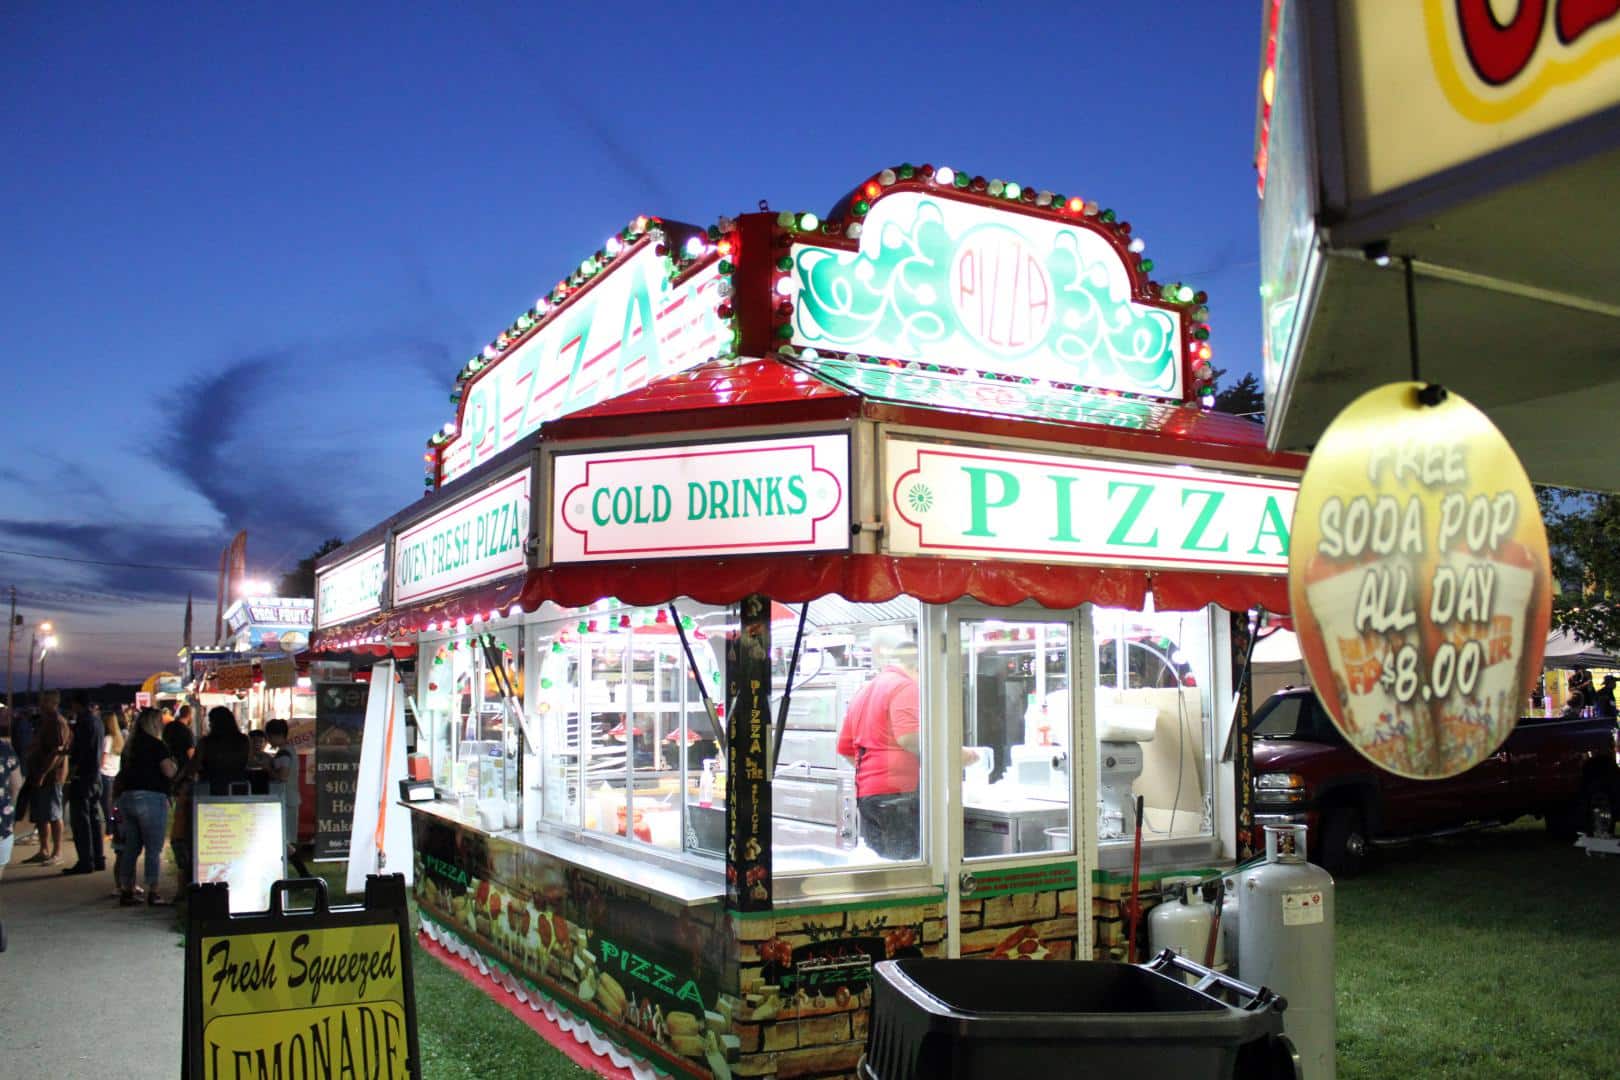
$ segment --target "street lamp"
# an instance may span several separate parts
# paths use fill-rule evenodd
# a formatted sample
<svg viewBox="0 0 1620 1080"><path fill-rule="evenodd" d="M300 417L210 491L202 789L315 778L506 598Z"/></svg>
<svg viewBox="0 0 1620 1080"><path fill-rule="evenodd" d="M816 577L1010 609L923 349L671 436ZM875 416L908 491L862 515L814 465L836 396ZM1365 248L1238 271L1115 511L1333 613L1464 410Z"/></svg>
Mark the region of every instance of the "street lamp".
<svg viewBox="0 0 1620 1080"><path fill-rule="evenodd" d="M41 640L40 667L40 688L42 692L46 689L46 670L45 665L48 652L58 644L57 635L51 634Z"/></svg>
<svg viewBox="0 0 1620 1080"><path fill-rule="evenodd" d="M33 669L35 654L38 649L41 634L45 635L54 643L54 637L52 637L53 626L50 621L43 621L36 626L31 633L29 649L29 663L26 693L31 695L33 691ZM43 666L40 675L43 689Z"/></svg>

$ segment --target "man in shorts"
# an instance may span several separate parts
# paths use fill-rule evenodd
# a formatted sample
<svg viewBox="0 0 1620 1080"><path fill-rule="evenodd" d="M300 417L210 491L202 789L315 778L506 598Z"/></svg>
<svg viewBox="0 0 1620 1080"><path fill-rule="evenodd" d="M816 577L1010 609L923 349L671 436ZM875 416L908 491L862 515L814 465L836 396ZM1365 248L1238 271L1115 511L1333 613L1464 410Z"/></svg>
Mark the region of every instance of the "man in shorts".
<svg viewBox="0 0 1620 1080"><path fill-rule="evenodd" d="M67 777L72 731L59 711L59 694L53 690L41 694L38 723L30 749L27 776L34 789L29 816L35 823L41 843L40 851L24 862L54 866L60 859L63 835L63 786Z"/></svg>

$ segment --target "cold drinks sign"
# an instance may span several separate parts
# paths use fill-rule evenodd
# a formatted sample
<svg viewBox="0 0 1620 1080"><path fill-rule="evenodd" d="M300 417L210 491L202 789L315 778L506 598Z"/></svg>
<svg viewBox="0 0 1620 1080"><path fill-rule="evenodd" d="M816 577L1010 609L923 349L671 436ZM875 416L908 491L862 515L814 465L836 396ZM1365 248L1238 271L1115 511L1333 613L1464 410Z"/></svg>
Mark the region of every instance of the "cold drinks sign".
<svg viewBox="0 0 1620 1080"><path fill-rule="evenodd" d="M836 434L556 456L554 470L553 561L558 563L632 558L847 549L850 540L848 501L848 436Z"/></svg>
<svg viewBox="0 0 1620 1080"><path fill-rule="evenodd" d="M1318 694L1349 743L1377 765L1406 777L1437 778L1458 774L1491 755L1513 729L1529 683L1539 671L1550 614L1550 566L1543 524L1531 485L1512 449L1484 415L1454 393L1429 406L1418 400L1421 384L1402 382L1373 389L1354 401L1325 432L1302 479L1289 577L1292 608L1303 656Z"/></svg>

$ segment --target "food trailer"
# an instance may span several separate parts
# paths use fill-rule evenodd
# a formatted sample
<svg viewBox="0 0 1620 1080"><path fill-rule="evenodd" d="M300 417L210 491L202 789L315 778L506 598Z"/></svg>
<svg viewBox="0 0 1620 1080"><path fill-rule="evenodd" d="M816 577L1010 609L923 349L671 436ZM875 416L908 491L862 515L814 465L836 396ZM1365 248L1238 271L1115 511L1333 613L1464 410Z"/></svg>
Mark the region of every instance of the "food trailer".
<svg viewBox="0 0 1620 1080"><path fill-rule="evenodd" d="M852 1073L866 1033L872 963L900 955L1056 958L1123 955L1121 904L1139 831L1145 879L1231 861L1246 783L1227 750L1249 612L1285 610L1289 524L1302 457L1267 451L1261 426L1212 411L1206 298L1188 285L1158 282L1131 225L1092 201L927 165L904 165L870 176L828 214L758 211L702 229L644 217L619 233L470 362L456 383L457 418L429 441L425 497L320 563L315 649L417 647L406 689L435 798L413 803L416 891L425 935L579 1038L643 1075L832 1076Z"/></svg>

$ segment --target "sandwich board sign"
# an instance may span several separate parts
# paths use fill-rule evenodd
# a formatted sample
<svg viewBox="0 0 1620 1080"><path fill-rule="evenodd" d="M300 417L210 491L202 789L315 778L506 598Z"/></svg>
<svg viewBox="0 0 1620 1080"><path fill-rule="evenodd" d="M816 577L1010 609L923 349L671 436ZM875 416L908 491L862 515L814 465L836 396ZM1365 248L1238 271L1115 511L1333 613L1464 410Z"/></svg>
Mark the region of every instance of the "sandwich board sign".
<svg viewBox="0 0 1620 1080"><path fill-rule="evenodd" d="M247 914L231 914L228 884L205 884L191 889L185 941L183 1075L187 1080L245 1080L263 1077L337 1078L362 1077L372 1080L421 1080L405 882L397 874L367 878L363 905L328 906L325 882L319 879L280 880L272 886L269 910ZM317 895L313 908L290 911L284 903L288 892L308 888Z"/></svg>

